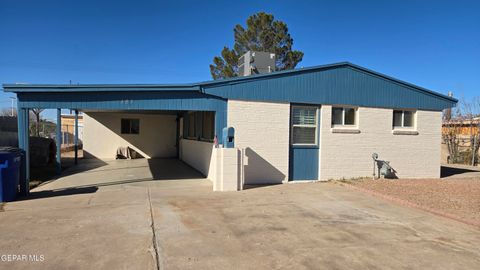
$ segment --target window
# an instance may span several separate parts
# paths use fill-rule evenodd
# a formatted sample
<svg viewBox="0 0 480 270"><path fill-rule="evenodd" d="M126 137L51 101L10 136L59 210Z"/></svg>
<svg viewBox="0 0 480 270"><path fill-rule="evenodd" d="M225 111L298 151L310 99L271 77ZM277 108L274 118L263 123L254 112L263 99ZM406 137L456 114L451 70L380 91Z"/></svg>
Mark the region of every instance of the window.
<svg viewBox="0 0 480 270"><path fill-rule="evenodd" d="M356 114L357 110L356 108L346 107L333 107L332 110L332 126L351 126L356 125Z"/></svg>
<svg viewBox="0 0 480 270"><path fill-rule="evenodd" d="M295 106L292 109L292 144L303 145L316 145L317 141L317 107Z"/></svg>
<svg viewBox="0 0 480 270"><path fill-rule="evenodd" d="M183 127L183 137L188 139L209 141L213 141L215 133L215 112L189 112L184 115Z"/></svg>
<svg viewBox="0 0 480 270"><path fill-rule="evenodd" d="M192 112L191 112L187 114L185 124L186 122L186 128L184 129L185 137L188 138L192 138L192 139L196 138L195 119L195 114Z"/></svg>
<svg viewBox="0 0 480 270"><path fill-rule="evenodd" d="M139 119L121 119L121 134L139 134Z"/></svg>
<svg viewBox="0 0 480 270"><path fill-rule="evenodd" d="M214 112L203 112L202 115L203 116L202 123L202 133L201 137L203 140L212 141L213 141L214 137Z"/></svg>
<svg viewBox="0 0 480 270"><path fill-rule="evenodd" d="M393 127L396 128L413 128L414 126L415 111L407 110L394 110L393 113Z"/></svg>

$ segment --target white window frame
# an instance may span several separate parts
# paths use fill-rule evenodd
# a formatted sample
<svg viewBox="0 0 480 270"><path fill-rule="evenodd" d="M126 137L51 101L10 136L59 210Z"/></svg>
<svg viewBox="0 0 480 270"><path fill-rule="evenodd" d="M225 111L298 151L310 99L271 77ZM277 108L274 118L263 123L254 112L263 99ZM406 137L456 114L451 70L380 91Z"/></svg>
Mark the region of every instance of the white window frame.
<svg viewBox="0 0 480 270"><path fill-rule="evenodd" d="M333 128L344 127L352 128L357 127L358 123L358 107L350 106L332 106L331 111L331 116L332 120L330 121L332 122L331 124ZM354 111L354 124L345 124L345 109L353 109ZM342 124L334 124L333 121L333 110L335 109L342 109Z"/></svg>
<svg viewBox="0 0 480 270"><path fill-rule="evenodd" d="M410 109L394 109L392 112L392 127L395 131L395 129L410 130L416 130L417 118L416 120L417 116L416 110ZM404 126L405 112L407 112L405 111L412 112L413 116L413 125L411 126ZM395 123L394 119L395 111L400 111L402 112L401 121L401 126L395 126Z"/></svg>
<svg viewBox="0 0 480 270"><path fill-rule="evenodd" d="M318 142L319 114L319 108L318 106L298 105L292 105L291 108L291 135L290 142L292 146L300 147L303 146L310 147L314 147L318 146ZM300 108L315 109L315 123L314 125L308 124L293 124L293 112L295 108ZM294 127L300 127L315 128L315 142L311 144L305 143L294 143L293 139L294 139L293 133Z"/></svg>

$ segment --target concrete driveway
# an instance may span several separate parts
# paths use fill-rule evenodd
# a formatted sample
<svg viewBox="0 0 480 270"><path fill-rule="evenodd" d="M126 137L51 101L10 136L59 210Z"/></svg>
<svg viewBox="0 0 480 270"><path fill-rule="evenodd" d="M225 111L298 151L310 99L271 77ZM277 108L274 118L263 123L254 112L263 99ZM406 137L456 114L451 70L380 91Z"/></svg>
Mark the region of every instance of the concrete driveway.
<svg viewBox="0 0 480 270"><path fill-rule="evenodd" d="M94 177L102 178L103 172L88 171L76 176L79 182L76 189L72 186L75 181L71 180L66 188L44 186L28 200L5 204L0 216L0 269L159 269L209 269L477 269L480 264L480 231L466 225L417 210L395 205L333 183L288 184L250 189L241 192L213 193L209 180L184 178L180 180L155 181L136 179L125 182L112 182L98 186L86 185L84 181L94 181ZM8 262L8 255L36 255L37 261L31 259ZM106 164L103 169L115 168Z"/></svg>

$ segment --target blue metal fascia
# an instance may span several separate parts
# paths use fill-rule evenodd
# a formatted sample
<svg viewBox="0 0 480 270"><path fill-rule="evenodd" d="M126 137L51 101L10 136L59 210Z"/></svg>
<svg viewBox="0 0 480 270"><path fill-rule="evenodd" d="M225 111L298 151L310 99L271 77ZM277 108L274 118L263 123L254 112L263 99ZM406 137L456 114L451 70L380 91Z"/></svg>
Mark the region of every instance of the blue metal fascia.
<svg viewBox="0 0 480 270"><path fill-rule="evenodd" d="M17 93L28 92L124 92L159 91L200 91L200 86L196 85L189 84L167 85L116 85L112 84L108 85L33 85L11 84L4 84L3 87L5 92L13 92Z"/></svg>
<svg viewBox="0 0 480 270"><path fill-rule="evenodd" d="M215 122L215 130L220 144L221 140L222 129L227 125L227 100L222 98L194 91L187 92L167 91L155 91L145 92L74 92L62 93L58 92L40 93L33 92L21 93L17 93L18 102L17 103L19 108L34 108L49 109L60 108L86 110L99 110L104 111L127 110L152 110L175 111L213 111L216 113Z"/></svg>
<svg viewBox="0 0 480 270"><path fill-rule="evenodd" d="M291 76L282 76L273 78L263 77L259 80L252 80L240 83L232 83L224 85L208 86L203 89L204 93L220 96L224 98L233 99L298 103L313 104L336 104L386 108L406 108L432 110L439 111L456 105L455 100L430 91L426 91L364 71L348 65L338 67L326 69L321 71L315 71L299 73L289 73Z"/></svg>
<svg viewBox="0 0 480 270"><path fill-rule="evenodd" d="M214 109L217 104L227 102L222 98L198 92L191 91L189 92L165 91L158 92L152 91L150 92L74 92L61 93L57 92L41 93L30 92L26 93L17 93L18 101L19 106L26 108L66 108L88 110L185 110L201 110L210 108Z"/></svg>

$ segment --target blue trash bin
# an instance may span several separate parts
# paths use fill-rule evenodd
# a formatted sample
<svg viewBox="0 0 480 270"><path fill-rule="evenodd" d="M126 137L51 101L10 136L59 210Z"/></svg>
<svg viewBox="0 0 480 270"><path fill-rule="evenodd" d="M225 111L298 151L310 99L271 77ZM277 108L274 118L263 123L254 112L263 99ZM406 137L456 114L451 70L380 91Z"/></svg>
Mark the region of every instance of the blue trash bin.
<svg viewBox="0 0 480 270"><path fill-rule="evenodd" d="M20 169L22 160L22 156L21 152L18 148L6 147L2 147L0 150L0 202L5 202L14 201L17 197L19 185L20 177Z"/></svg>

